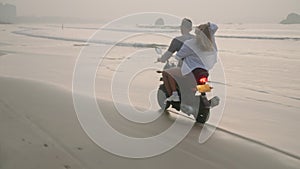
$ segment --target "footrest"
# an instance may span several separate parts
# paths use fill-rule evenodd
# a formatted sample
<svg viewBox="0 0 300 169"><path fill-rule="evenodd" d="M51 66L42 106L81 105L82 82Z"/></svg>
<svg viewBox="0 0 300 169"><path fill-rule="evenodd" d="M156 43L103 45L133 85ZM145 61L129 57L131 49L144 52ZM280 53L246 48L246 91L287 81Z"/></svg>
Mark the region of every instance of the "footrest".
<svg viewBox="0 0 300 169"><path fill-rule="evenodd" d="M214 96L213 98L209 100L210 104L211 109L212 108L218 105L219 105L220 99L218 96Z"/></svg>

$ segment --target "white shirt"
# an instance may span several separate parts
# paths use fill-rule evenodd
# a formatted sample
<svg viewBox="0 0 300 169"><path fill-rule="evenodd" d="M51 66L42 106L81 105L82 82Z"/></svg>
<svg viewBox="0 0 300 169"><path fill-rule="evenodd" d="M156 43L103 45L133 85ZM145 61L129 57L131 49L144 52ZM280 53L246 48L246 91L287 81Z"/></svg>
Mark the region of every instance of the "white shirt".
<svg viewBox="0 0 300 169"><path fill-rule="evenodd" d="M195 36L191 34L184 34L186 35L179 36L174 38L171 43L168 50L161 56L161 61L164 62L168 60L169 58L173 56L173 53L178 52L182 46L185 41L188 40L195 38Z"/></svg>
<svg viewBox="0 0 300 169"><path fill-rule="evenodd" d="M201 68L207 70L211 70L217 61L217 50L216 45L214 39L214 34L218 28L215 24L210 24L211 32L212 33L213 45L215 47L213 51L203 51L198 47L197 40L193 39L185 41L182 47L176 54L176 56L180 59L184 59L183 62L181 69L182 75L186 75L191 72L196 68ZM212 31L212 27L214 28Z"/></svg>

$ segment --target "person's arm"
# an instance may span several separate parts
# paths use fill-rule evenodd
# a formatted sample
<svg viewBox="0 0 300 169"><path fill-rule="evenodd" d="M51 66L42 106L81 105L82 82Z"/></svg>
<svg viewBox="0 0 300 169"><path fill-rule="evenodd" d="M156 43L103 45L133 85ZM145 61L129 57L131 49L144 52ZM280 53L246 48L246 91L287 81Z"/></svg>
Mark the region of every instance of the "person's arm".
<svg viewBox="0 0 300 169"><path fill-rule="evenodd" d="M218 26L216 24L209 22L208 21L211 37L212 35L212 39L213 45L215 50L217 50L217 46L215 40L215 34L218 29Z"/></svg>
<svg viewBox="0 0 300 169"><path fill-rule="evenodd" d="M191 55L192 54L192 50L190 49L186 43L184 43L182 47L180 49L176 54L176 58L179 59L184 59L186 57Z"/></svg>
<svg viewBox="0 0 300 169"><path fill-rule="evenodd" d="M159 59L158 57L158 61L163 63L167 61L173 54L172 52L168 51L166 51Z"/></svg>
<svg viewBox="0 0 300 169"><path fill-rule="evenodd" d="M216 24L209 22L208 22L210 30L211 30L211 34L214 35L218 29L218 26Z"/></svg>
<svg viewBox="0 0 300 169"><path fill-rule="evenodd" d="M159 63L160 62L164 62L163 63L169 59L171 57L172 57L173 54L180 49L183 43L184 42L179 42L181 41L176 38L174 38L171 42L171 43L168 49L161 57L162 58L158 58Z"/></svg>

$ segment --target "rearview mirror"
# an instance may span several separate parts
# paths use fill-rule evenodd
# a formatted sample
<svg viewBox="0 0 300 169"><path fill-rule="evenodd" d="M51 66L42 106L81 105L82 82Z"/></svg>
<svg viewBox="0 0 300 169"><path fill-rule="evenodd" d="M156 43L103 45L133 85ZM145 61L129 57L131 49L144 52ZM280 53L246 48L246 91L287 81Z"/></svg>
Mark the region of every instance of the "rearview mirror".
<svg viewBox="0 0 300 169"><path fill-rule="evenodd" d="M161 55L162 53L162 49L158 47L156 47L155 50L157 54Z"/></svg>

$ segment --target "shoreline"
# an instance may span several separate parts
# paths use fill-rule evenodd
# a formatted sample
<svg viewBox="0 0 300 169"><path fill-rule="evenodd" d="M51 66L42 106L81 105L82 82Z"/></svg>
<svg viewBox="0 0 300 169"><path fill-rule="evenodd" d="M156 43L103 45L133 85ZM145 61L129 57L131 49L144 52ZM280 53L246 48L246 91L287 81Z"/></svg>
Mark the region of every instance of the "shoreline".
<svg viewBox="0 0 300 169"><path fill-rule="evenodd" d="M1 53L0 51L0 56L6 55L6 53Z"/></svg>

